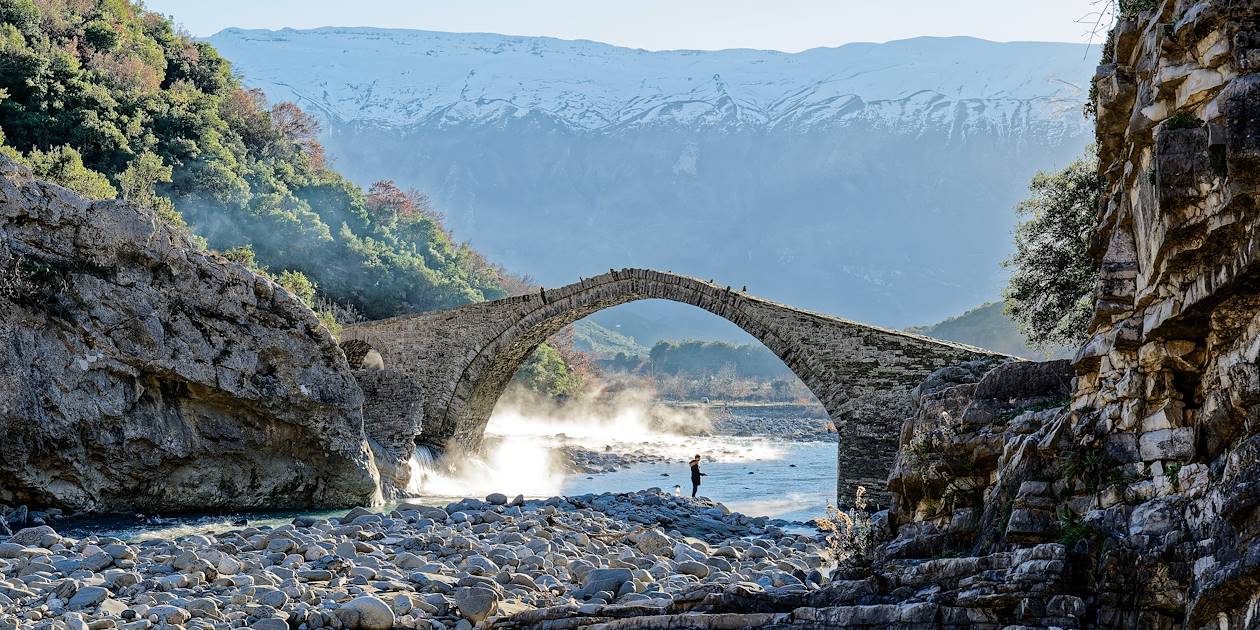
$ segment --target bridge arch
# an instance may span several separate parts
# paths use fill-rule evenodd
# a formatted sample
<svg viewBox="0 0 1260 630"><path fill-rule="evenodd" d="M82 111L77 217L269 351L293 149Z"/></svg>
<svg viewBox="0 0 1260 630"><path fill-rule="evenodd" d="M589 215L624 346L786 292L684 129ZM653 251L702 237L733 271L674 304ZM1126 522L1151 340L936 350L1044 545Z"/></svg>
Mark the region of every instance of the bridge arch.
<svg viewBox="0 0 1260 630"><path fill-rule="evenodd" d="M487 344L467 365L456 385L436 433L461 445L476 445L497 402L517 370L537 347L566 326L602 310L630 302L649 299L663 299L695 306L728 320L758 340L776 355L810 390L825 407L836 398L825 371L808 360L809 355L799 351L792 338L793 331L775 327L774 322L748 307L757 301L747 298L742 292L684 276L643 270L627 270L605 274L567 286L518 297L527 308Z"/></svg>
<svg viewBox="0 0 1260 630"><path fill-rule="evenodd" d="M842 458L847 444L855 458L872 460L853 481L881 488L895 452L901 422L909 410L909 391L934 369L993 354L979 349L858 323L773 302L736 289L685 276L643 269L622 269L568 285L504 299L347 326L342 334L343 344L360 339L381 354L384 367L408 374L424 392L425 404L419 442L440 449L476 449L495 405L515 372L535 348L565 326L601 310L637 300L662 299L693 305L730 321L763 343L814 393L840 431Z"/></svg>

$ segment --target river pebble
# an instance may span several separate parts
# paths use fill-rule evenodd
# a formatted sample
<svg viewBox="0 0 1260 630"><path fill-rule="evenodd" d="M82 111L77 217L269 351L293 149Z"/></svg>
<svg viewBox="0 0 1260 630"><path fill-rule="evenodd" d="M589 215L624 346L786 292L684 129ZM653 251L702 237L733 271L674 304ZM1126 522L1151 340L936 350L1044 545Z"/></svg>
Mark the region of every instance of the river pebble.
<svg viewBox="0 0 1260 630"><path fill-rule="evenodd" d="M623 603L662 608L691 590L716 584L751 583L767 590L817 587L807 577L826 555L814 536L785 533L781 521L742 516L706 499L679 498L654 489L640 492L531 500L493 495L486 500L466 499L442 508L404 503L383 514L359 508L333 520L302 517L280 527L249 527L163 540L127 541L95 535L73 540L46 526L23 529L0 541L0 629L45 628L149 630L153 628L363 628L467 628L548 606Z"/></svg>

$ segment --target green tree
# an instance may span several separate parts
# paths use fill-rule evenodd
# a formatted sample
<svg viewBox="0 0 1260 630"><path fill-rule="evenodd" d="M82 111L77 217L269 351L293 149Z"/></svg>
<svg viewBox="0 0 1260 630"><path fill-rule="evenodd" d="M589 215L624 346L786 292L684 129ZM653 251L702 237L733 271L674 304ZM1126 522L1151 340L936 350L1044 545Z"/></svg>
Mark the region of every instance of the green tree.
<svg viewBox="0 0 1260 630"><path fill-rule="evenodd" d="M100 51L108 51L112 49L119 43L121 35L116 27L105 20L98 18L87 23L84 27L84 38L87 44Z"/></svg>
<svg viewBox="0 0 1260 630"><path fill-rule="evenodd" d="M252 271L258 272L262 271L258 265L256 258L256 253L251 245L246 244L227 250L221 253L227 259L240 264Z"/></svg>
<svg viewBox="0 0 1260 630"><path fill-rule="evenodd" d="M569 397L578 393L582 385L581 378L568 366L558 350L547 343L543 343L536 349L519 369L514 378L518 382L535 391L556 398Z"/></svg>
<svg viewBox="0 0 1260 630"><path fill-rule="evenodd" d="M1098 269L1087 254L1089 239L1094 226L1104 184L1094 157L1084 157L1053 174L1039 173L1031 180L1029 197L1017 206L1017 212L1024 218L1015 230L1015 254L1003 264L1013 270L1005 290L1006 310L1032 345L1044 351L1060 346L1075 346L1084 340L1093 311L1093 293L1098 277Z"/></svg>
<svg viewBox="0 0 1260 630"><path fill-rule="evenodd" d="M12 24L19 29L25 32L33 32L39 27L40 11L33 0L0 0L0 22Z"/></svg>

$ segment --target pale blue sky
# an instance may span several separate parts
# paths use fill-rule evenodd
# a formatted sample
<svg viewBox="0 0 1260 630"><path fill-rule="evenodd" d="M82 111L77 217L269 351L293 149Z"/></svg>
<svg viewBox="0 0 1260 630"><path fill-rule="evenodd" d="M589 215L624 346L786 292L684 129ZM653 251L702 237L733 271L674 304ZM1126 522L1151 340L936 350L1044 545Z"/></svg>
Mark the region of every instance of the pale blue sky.
<svg viewBox="0 0 1260 630"><path fill-rule="evenodd" d="M879 42L925 35L967 35L998 41L1020 40L1086 42L1094 21L1090 15L1103 0L541 0L216 0L146 0L148 8L169 15L196 35L207 36L227 27L266 28L336 26L374 26L460 32L487 32L592 40L647 49L714 49L744 47L793 51L858 41Z"/></svg>

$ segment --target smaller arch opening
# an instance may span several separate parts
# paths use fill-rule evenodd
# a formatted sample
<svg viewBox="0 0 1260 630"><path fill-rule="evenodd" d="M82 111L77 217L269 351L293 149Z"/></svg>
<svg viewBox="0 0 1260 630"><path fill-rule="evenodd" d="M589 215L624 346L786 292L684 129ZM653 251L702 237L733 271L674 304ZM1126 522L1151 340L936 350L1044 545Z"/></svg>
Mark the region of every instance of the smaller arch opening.
<svg viewBox="0 0 1260 630"><path fill-rule="evenodd" d="M383 370L385 366L382 354L368 342L361 339L351 339L338 344L346 358L348 363L352 369L364 369Z"/></svg>

